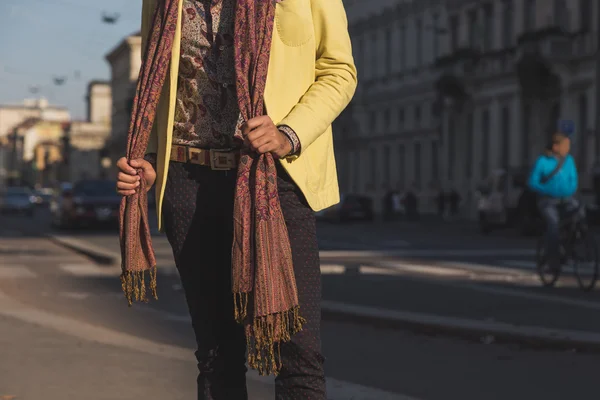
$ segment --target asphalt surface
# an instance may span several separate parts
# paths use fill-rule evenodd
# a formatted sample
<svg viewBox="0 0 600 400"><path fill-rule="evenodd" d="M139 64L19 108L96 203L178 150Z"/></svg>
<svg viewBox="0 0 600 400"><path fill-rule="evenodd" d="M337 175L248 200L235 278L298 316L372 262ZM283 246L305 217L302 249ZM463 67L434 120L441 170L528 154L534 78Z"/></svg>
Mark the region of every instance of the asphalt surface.
<svg viewBox="0 0 600 400"><path fill-rule="evenodd" d="M577 290L569 275L562 279L563 287L543 291L531 269L533 239L521 239L503 231L484 238L471 225L386 224L321 225L319 229L323 263L323 292L326 300L383 308L484 320L505 320L528 325L550 326L599 333L597 313L600 306L598 292L585 294ZM534 349L496 342L493 336L483 336L476 341L333 320L323 321L323 343L328 377L335 383L357 391L350 383L422 399L596 399L599 355L567 350ZM111 330L162 345L192 349L194 344L178 277L174 272L168 244L157 236L155 243L162 273L159 282L159 301L128 309L121 294L117 266L100 266L42 236L50 230L42 212L36 218L12 217L0 219L0 292L31 309ZM11 349L0 357L0 397L14 395L18 399L42 399L77 398L96 399L145 398L189 398L193 397L194 362L149 355L137 349L122 349L110 344L85 341L21 320L18 315L0 317L0 346ZM114 230L58 232L112 251L119 249ZM270 398L269 386L250 379L255 399ZM132 368L137 371L128 383L130 392L118 385L119 378ZM338 399L384 399L377 394L358 397L338 391ZM99 377L91 365L106 366L114 372ZM159 380L148 379L161 367L169 371ZM173 385L172 397L163 396L159 388ZM50 391L35 390L32 382L43 382ZM369 250L358 255L347 250Z"/></svg>

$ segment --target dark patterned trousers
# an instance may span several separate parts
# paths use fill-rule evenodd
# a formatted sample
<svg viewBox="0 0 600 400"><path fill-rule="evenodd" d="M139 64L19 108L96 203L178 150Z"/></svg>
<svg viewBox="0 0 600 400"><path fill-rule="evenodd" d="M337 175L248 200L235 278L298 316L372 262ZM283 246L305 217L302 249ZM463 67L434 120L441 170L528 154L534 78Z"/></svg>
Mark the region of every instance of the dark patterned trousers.
<svg viewBox="0 0 600 400"><path fill-rule="evenodd" d="M196 356L198 364L198 400L243 400L248 398L246 386L246 340L242 326L234 322L233 299L231 284L231 254L233 231L233 206L236 171L215 171L203 166L171 162L165 190L163 209L165 231L172 248L189 309L197 344ZM295 335L291 341L281 345L282 368L275 380L277 400L325 400L324 358L321 353L320 326L321 275L314 215L300 191L283 169L278 167L278 188L281 205L289 234L298 289L301 314L307 321L302 331Z"/></svg>

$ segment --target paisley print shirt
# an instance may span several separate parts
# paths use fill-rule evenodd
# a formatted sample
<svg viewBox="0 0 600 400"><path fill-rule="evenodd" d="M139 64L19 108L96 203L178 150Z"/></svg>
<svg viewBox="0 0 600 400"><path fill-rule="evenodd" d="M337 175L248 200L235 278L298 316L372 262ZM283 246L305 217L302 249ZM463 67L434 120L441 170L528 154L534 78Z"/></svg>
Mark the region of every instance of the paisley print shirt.
<svg viewBox="0 0 600 400"><path fill-rule="evenodd" d="M183 5L181 50L173 138L173 144L188 145L196 147L224 149L236 147L233 137L242 122L237 104L235 80L233 37L236 0L184 0ZM288 137L292 146L292 154L299 151L299 140L291 128L283 126L279 128Z"/></svg>

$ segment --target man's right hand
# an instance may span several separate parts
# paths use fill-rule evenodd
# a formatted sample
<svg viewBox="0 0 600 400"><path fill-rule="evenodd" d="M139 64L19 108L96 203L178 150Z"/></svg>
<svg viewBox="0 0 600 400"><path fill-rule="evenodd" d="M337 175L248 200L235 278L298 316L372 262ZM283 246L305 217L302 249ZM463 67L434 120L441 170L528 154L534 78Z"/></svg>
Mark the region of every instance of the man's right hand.
<svg viewBox="0 0 600 400"><path fill-rule="evenodd" d="M145 178L146 190L149 191L156 179L156 173L152 165L147 161L143 159L138 159L128 162L126 158L123 157L117 161L117 166L119 170L117 178L117 192L125 197L136 193L140 185L140 176L137 172L137 169L142 169L144 178Z"/></svg>

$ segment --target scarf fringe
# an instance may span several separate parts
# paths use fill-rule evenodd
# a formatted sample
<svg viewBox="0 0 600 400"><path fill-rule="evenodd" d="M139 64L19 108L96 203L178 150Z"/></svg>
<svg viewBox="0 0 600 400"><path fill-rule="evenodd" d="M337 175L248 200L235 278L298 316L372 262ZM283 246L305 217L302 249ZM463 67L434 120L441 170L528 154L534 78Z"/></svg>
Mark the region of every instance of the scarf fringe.
<svg viewBox="0 0 600 400"><path fill-rule="evenodd" d="M158 299L157 292L157 267L155 266L147 271L123 271L120 277L121 282L121 286L130 307L132 305L134 300L138 302L148 302L146 279L149 279L151 296L156 300ZM146 272L148 273L146 277Z"/></svg>
<svg viewBox="0 0 600 400"><path fill-rule="evenodd" d="M292 336L301 331L306 321L299 313L299 305L288 310L274 314L264 316L256 317L251 321L247 321L250 297L250 293L234 293L234 301L235 317L237 322L245 325L246 329L246 337L248 353L248 363L250 368L254 369L262 376L273 374L277 376L281 368L280 343L290 341Z"/></svg>

